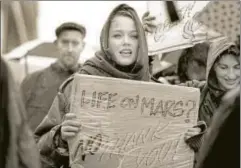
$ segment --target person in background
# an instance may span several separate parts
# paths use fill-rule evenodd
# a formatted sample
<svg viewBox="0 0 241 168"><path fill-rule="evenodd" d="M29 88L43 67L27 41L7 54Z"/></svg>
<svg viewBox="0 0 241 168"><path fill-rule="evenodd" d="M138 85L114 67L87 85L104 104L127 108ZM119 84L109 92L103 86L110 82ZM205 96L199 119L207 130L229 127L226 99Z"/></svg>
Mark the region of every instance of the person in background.
<svg viewBox="0 0 241 168"><path fill-rule="evenodd" d="M44 69L33 73L27 76L23 81L21 85L23 96L24 104L27 111L28 121L33 132L39 124L47 113L56 95L61 84L74 73L78 71L81 66L78 62L80 55L85 47L84 39L86 35L86 30L83 26L76 23L66 22L59 26L55 31L57 39L54 42L59 52L59 56L56 62Z"/></svg>
<svg viewBox="0 0 241 168"><path fill-rule="evenodd" d="M229 91L222 97L221 104L215 112L209 129L204 137L204 142L199 150L199 154L197 158L197 164L196 168L208 168L212 167L225 168L229 167L236 168L240 168L240 108L240 86Z"/></svg>
<svg viewBox="0 0 241 168"><path fill-rule="evenodd" d="M219 106L220 106L222 97L226 92L241 86L240 85L240 51L235 44L224 39L214 43L212 45L209 52L208 57L206 74L207 82L201 92L200 106L199 115L199 119L205 121L209 127L212 116Z"/></svg>
<svg viewBox="0 0 241 168"><path fill-rule="evenodd" d="M201 89L201 94L199 112L198 121L199 119L199 125L192 129L188 130L185 136L185 139L189 146L197 153L203 141L203 136L210 125L214 113L218 111L217 109L222 106L222 99L225 94L226 93L232 90L240 87L240 35L236 43L236 44L225 39L214 42L209 48L207 43L202 44L204 48L203 54L197 54L199 62L203 59L202 63L204 68L205 57L204 59L199 56L203 55L205 56L208 50L207 58L206 71L206 82L202 81L194 80L179 84L181 86L197 87ZM143 21L144 27L147 32L152 32L154 27L152 21L156 18L149 16L148 11L143 17ZM184 56L179 60L181 61L179 66L182 70L182 66L186 66L182 63ZM188 79L188 74L180 75L183 76L183 82ZM190 69L191 70L194 65L192 62ZM189 66L185 69L188 70ZM184 71L178 71L181 72L186 72ZM201 49L199 47L199 52Z"/></svg>
<svg viewBox="0 0 241 168"><path fill-rule="evenodd" d="M0 115L0 168L40 168L40 162L39 153L32 133L27 123L25 111L21 98L20 94L19 89L15 83L11 73L5 61L0 58L0 96L1 94L0 102L0 106L1 110Z"/></svg>
<svg viewBox="0 0 241 168"><path fill-rule="evenodd" d="M219 110L216 110L224 105L222 99L225 94L230 91L235 90L240 87L240 51L235 43L229 42L226 38L215 42L211 44L208 56L206 74L207 81L204 83L196 81L187 82L182 85L183 86L195 87L200 88L201 92L198 121L206 123L199 127L195 131L195 135L193 134L194 130L187 131L185 138L186 143L195 151L196 155L195 164L197 163L197 156L202 153L199 153L199 150L203 143L206 132L209 128L214 114ZM231 106L235 104L229 105Z"/></svg>
<svg viewBox="0 0 241 168"><path fill-rule="evenodd" d="M188 81L195 80L201 81L206 80L206 68L208 52L209 48L209 44L207 43L199 43L201 44L197 44L190 48L184 49L184 50L181 55L178 62L177 75L179 77L180 83L184 83Z"/></svg>
<svg viewBox="0 0 241 168"><path fill-rule="evenodd" d="M203 43L197 44L192 47L183 50L183 51L177 63L177 68L173 69L173 72L168 72L170 73L166 76L162 76L162 82L164 79L165 83L173 84L177 84L184 83L188 81L195 80L201 81L205 80L207 56L209 48L209 44L205 42ZM156 18L154 16L150 16L150 12L146 12L143 16L142 18L143 26L145 31L151 33L153 32L156 26L153 22Z"/></svg>

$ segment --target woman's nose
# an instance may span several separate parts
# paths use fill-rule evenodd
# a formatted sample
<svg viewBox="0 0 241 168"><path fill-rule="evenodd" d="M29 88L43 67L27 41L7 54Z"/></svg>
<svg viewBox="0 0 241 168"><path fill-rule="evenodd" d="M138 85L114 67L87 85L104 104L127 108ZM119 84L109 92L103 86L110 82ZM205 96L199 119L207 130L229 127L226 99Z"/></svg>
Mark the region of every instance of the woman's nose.
<svg viewBox="0 0 241 168"><path fill-rule="evenodd" d="M230 68L228 71L227 75L228 79L233 80L237 78L235 77L237 77L233 68Z"/></svg>
<svg viewBox="0 0 241 168"><path fill-rule="evenodd" d="M124 36L124 40L123 38L124 42L125 45L130 45L130 38L128 36Z"/></svg>

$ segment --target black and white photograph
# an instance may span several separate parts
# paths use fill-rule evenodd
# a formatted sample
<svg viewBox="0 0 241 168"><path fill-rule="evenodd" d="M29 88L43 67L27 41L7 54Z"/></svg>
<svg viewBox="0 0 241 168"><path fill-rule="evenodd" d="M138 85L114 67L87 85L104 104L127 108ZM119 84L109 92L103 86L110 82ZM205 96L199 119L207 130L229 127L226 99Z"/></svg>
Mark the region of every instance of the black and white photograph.
<svg viewBox="0 0 241 168"><path fill-rule="evenodd" d="M1 1L1 31L0 92L1 96L0 115L0 168L240 168L240 35L241 1L219 1Z"/></svg>

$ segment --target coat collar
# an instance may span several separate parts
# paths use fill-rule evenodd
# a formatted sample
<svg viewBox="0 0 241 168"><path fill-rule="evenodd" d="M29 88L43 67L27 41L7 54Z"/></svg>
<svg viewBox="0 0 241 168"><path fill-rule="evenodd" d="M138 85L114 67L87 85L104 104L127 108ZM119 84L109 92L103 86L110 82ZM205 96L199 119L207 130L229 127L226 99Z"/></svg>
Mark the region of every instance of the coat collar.
<svg viewBox="0 0 241 168"><path fill-rule="evenodd" d="M64 73L65 72L71 74L72 74L78 71L81 67L81 66L79 63L76 67L69 69L68 69L64 67L57 61L55 63L51 64L50 68L51 67L54 71L56 71L60 73Z"/></svg>

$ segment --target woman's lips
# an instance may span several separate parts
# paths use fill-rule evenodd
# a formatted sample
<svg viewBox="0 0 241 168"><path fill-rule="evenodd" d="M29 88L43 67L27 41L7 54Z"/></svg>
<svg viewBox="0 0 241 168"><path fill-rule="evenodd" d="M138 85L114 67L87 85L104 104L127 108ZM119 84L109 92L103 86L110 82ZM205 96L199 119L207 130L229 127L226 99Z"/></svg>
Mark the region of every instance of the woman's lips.
<svg viewBox="0 0 241 168"><path fill-rule="evenodd" d="M226 82L228 85L232 85L236 84L237 80L226 80Z"/></svg>
<svg viewBox="0 0 241 168"><path fill-rule="evenodd" d="M126 56L130 56L132 53L133 52L129 49L123 49L125 50L121 50L120 53L121 55Z"/></svg>

